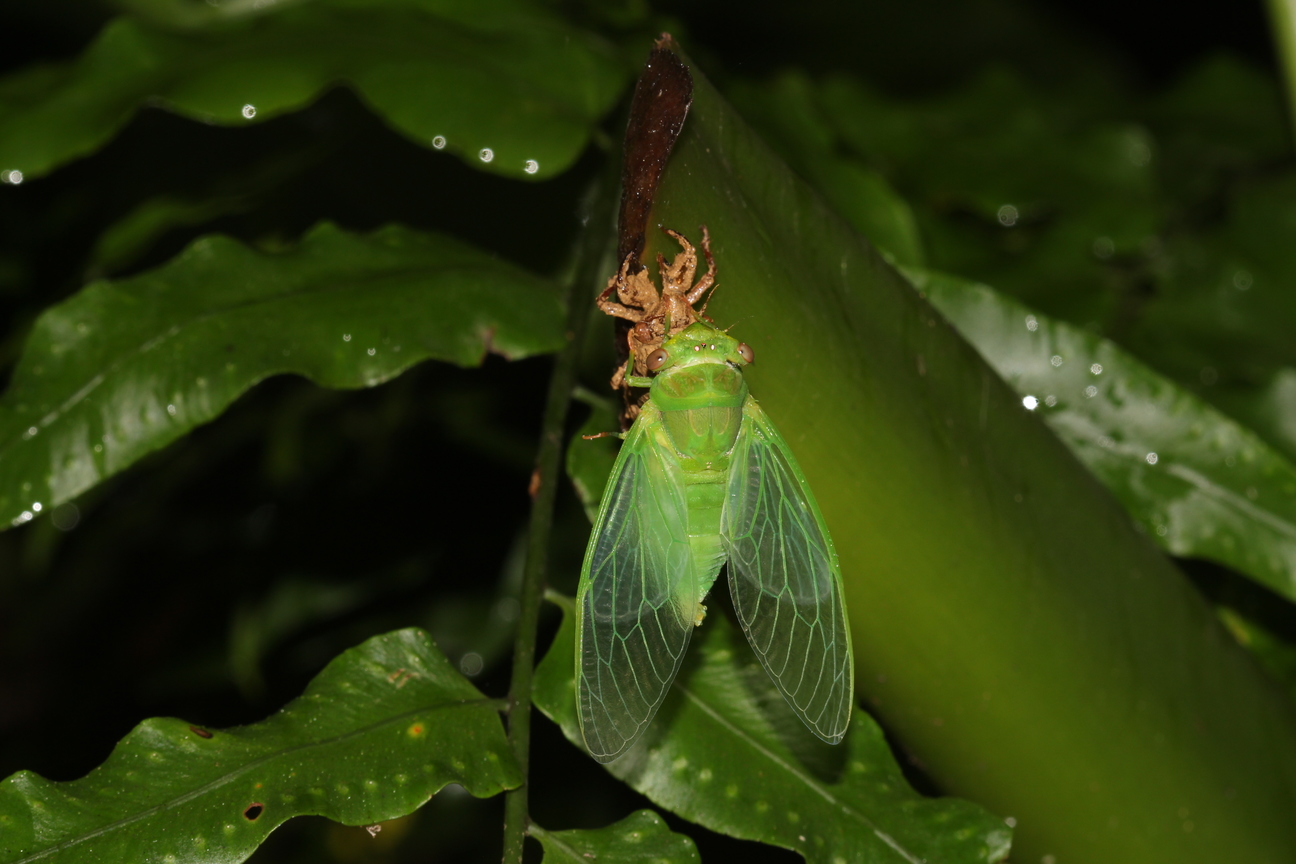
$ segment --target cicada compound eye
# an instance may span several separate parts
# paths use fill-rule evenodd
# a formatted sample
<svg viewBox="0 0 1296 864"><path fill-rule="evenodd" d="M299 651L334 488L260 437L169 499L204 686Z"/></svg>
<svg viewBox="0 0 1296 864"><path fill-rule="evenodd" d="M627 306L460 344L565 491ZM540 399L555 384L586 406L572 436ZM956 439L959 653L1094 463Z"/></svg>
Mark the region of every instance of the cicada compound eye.
<svg viewBox="0 0 1296 864"><path fill-rule="evenodd" d="M744 343L739 343L736 350L739 355L749 364L754 363L754 353L751 347Z"/></svg>
<svg viewBox="0 0 1296 864"><path fill-rule="evenodd" d="M669 354L663 349L659 348L647 356L646 363L647 369L651 372L655 372L659 370L666 364Z"/></svg>

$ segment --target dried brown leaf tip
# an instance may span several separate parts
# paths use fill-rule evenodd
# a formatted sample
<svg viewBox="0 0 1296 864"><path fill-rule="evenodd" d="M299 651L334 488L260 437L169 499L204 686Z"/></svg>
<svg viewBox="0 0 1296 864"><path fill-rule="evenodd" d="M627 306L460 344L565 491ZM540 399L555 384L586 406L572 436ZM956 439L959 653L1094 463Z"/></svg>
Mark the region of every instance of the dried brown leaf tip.
<svg viewBox="0 0 1296 864"><path fill-rule="evenodd" d="M632 257L627 257L597 300L598 307L607 314L633 323L627 334L629 357L626 365L618 369L612 380L614 389L626 386L625 375L647 376L646 358L667 339L705 317L705 304L701 311L694 308L716 285L716 266L710 247L709 231L701 225L701 251L707 263L707 271L695 280L699 264L697 251L685 236L671 229L663 230L683 247L668 265L662 255L656 256L661 287L659 291L645 268L630 271L638 266Z"/></svg>

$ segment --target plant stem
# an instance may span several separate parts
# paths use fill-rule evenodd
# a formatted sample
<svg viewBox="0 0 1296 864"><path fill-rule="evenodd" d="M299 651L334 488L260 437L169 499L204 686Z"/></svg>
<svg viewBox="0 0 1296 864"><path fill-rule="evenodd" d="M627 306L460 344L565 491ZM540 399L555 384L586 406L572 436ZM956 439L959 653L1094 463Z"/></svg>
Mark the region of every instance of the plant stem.
<svg viewBox="0 0 1296 864"><path fill-rule="evenodd" d="M546 583L549 540L563 448L563 434L586 324L590 316L591 286L598 284L599 270L609 238L615 183L606 178L595 184L588 198L586 227L579 243L576 263L566 290L567 316L565 330L566 344L557 355L548 393L535 472L532 483L533 499L509 698L509 739L526 781L506 794L503 864L521 864L529 821L528 802L531 695L539 611Z"/></svg>

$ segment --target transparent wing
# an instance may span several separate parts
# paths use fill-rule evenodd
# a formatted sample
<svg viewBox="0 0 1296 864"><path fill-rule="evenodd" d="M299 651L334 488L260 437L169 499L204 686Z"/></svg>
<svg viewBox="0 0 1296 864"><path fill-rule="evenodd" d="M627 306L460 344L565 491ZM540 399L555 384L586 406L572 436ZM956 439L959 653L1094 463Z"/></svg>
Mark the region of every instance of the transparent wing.
<svg viewBox="0 0 1296 864"><path fill-rule="evenodd" d="M660 413L648 403L632 428L614 466L586 554L577 600L578 630L576 653L580 726L588 751L600 762L612 761L630 746L655 715L677 671L693 629L698 600L687 531L687 506L684 485L676 460L658 440Z"/></svg>
<svg viewBox="0 0 1296 864"><path fill-rule="evenodd" d="M845 735L853 704L853 662L839 567L826 527L808 486L787 445L752 398L744 406L743 428L735 448L722 528L729 559L729 579L734 606L749 641L766 670L793 709L817 736L835 744Z"/></svg>

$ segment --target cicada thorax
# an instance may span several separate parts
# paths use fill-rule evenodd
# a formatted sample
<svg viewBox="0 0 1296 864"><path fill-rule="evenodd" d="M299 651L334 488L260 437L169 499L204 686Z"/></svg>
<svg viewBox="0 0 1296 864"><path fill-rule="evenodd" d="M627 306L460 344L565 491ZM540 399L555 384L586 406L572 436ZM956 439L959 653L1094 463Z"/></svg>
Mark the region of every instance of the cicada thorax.
<svg viewBox="0 0 1296 864"><path fill-rule="evenodd" d="M663 425L682 463L689 468L718 468L732 451L741 427L743 405L748 395L747 386L740 371L726 362L696 364L664 370L654 381L651 390L651 399L662 415Z"/></svg>

